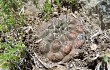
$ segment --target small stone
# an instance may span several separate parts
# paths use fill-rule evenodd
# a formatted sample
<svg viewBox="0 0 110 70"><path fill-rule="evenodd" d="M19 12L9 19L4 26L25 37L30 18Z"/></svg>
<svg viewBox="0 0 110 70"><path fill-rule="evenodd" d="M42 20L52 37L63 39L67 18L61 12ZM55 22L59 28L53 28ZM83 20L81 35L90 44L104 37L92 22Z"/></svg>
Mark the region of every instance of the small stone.
<svg viewBox="0 0 110 70"><path fill-rule="evenodd" d="M24 27L23 29L25 33L32 33L33 31L33 30L32 26L27 26L29 27Z"/></svg>
<svg viewBox="0 0 110 70"><path fill-rule="evenodd" d="M59 13L58 15L58 12L53 12L53 17L58 17Z"/></svg>
<svg viewBox="0 0 110 70"><path fill-rule="evenodd" d="M69 67L72 68L73 66L72 62L71 64L70 62Z"/></svg>
<svg viewBox="0 0 110 70"><path fill-rule="evenodd" d="M91 50L96 50L98 46L95 44L93 44L90 46Z"/></svg>

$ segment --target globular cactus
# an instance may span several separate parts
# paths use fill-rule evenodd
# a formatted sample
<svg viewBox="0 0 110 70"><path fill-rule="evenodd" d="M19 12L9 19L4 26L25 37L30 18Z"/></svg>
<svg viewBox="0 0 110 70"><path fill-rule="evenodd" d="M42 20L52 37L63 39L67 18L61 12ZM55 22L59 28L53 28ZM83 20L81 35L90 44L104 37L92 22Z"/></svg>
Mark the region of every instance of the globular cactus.
<svg viewBox="0 0 110 70"><path fill-rule="evenodd" d="M53 20L55 21L51 20L50 26L47 27L49 32L48 33L46 37L43 37L44 41L42 43L41 41L41 46L39 46L39 48L42 53L46 53L47 58L51 61L56 62L60 61L64 62L68 61L73 57L75 53L75 49L79 48L80 47L84 44L85 40L84 35L85 37L84 32L83 25L81 21L82 20L80 20L69 15L67 16L70 18L67 18L71 20L71 21L68 21L67 24L65 20L64 19L66 18L61 18L64 16L58 17L62 19L62 20L55 19ZM74 19L72 20L70 19ZM64 22L66 23L63 23Z"/></svg>

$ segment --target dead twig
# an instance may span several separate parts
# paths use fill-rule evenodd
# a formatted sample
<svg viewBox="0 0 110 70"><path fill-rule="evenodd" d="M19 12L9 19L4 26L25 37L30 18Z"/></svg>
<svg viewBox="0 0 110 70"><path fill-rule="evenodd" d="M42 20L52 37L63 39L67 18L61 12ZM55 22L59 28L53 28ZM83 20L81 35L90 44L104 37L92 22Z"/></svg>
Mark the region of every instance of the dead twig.
<svg viewBox="0 0 110 70"><path fill-rule="evenodd" d="M51 67L39 59L36 53L34 51L35 58L40 62L43 67L47 69L51 68Z"/></svg>

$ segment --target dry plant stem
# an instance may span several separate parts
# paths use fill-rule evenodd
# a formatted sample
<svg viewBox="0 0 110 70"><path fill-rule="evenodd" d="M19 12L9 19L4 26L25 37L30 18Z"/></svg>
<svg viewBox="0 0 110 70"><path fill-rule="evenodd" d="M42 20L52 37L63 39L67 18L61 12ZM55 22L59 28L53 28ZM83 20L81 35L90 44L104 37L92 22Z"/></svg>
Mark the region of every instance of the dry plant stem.
<svg viewBox="0 0 110 70"><path fill-rule="evenodd" d="M34 60L35 66L37 69L38 65L37 67L36 57L35 59L36 56L37 58L36 53L35 54L34 52L35 58L34 56L32 56Z"/></svg>
<svg viewBox="0 0 110 70"><path fill-rule="evenodd" d="M24 15L24 6L23 6L20 11L19 14L20 16L22 12Z"/></svg>
<svg viewBox="0 0 110 70"><path fill-rule="evenodd" d="M102 34L102 31L98 30L100 31L94 34L93 34L90 38L93 43L93 38L99 35L100 34Z"/></svg>
<svg viewBox="0 0 110 70"><path fill-rule="evenodd" d="M48 65L39 59L36 53L34 51L34 54L36 58L42 65L43 67L44 65L44 68L48 69L52 67ZM36 61L35 60L35 62L36 62Z"/></svg>

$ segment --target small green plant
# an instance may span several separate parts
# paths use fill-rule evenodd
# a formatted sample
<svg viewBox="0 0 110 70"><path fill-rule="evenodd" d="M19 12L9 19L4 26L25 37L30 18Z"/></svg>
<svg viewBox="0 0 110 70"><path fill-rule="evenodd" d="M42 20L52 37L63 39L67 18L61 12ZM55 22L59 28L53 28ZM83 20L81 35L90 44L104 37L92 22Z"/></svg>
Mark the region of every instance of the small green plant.
<svg viewBox="0 0 110 70"><path fill-rule="evenodd" d="M15 41L17 42L12 42L0 43L0 51L3 51L1 52L0 53L0 68L7 69L9 69L13 67L12 64L16 63L20 60L21 56L22 55L24 55L20 53L24 52L25 48L25 45L20 41Z"/></svg>
<svg viewBox="0 0 110 70"><path fill-rule="evenodd" d="M21 8L22 2L22 0L0 0L0 20L1 18L0 23L0 32L3 34L7 33L5 34L7 34L5 39L8 41L3 42L5 41L2 41L2 38L4 37L0 36L0 69L2 68L3 70L7 69L8 70L14 67L14 65L16 65L20 60L21 57L22 59L21 55L22 57L24 50L25 52L25 46L21 40L19 40L19 35L18 38L13 38L15 37L10 36L10 31L12 30L16 30L17 26L23 26L24 22L23 16L21 13L19 16L19 12ZM22 32L15 31L18 32L15 34L19 33L19 34ZM11 37L8 39L7 38L7 37Z"/></svg>
<svg viewBox="0 0 110 70"><path fill-rule="evenodd" d="M60 6L61 0L55 0L56 4L59 6Z"/></svg>
<svg viewBox="0 0 110 70"><path fill-rule="evenodd" d="M33 4L37 7L35 8L38 8L38 0L33 0Z"/></svg>
<svg viewBox="0 0 110 70"><path fill-rule="evenodd" d="M103 54L99 56L102 60L100 63L98 63L95 69L96 70L110 70L110 66L109 61L110 54L106 53L108 54Z"/></svg>
<svg viewBox="0 0 110 70"><path fill-rule="evenodd" d="M46 19L46 21L49 19L50 15L53 11L53 7L52 9L51 4L49 1L50 0L46 0L46 1L43 8L45 16L44 15L44 19Z"/></svg>
<svg viewBox="0 0 110 70"><path fill-rule="evenodd" d="M75 5L77 1L78 0L70 0L69 3L72 3L70 4Z"/></svg>
<svg viewBox="0 0 110 70"><path fill-rule="evenodd" d="M24 21L22 20L21 19L23 19L23 17L22 17L23 16L18 14L19 11L20 11L22 3L20 0L0 0L0 11L1 13L0 13L0 17L2 17L3 19L1 19L2 20L2 22L0 22L0 30L2 30L2 31L7 31L7 30L13 29L15 26L19 24L23 24ZM5 26L5 27L2 27L2 26ZM19 19L20 19L20 20Z"/></svg>
<svg viewBox="0 0 110 70"><path fill-rule="evenodd" d="M22 4L22 0L0 0L0 6L4 13L10 15L12 13L14 13L20 10L21 7L20 7Z"/></svg>

